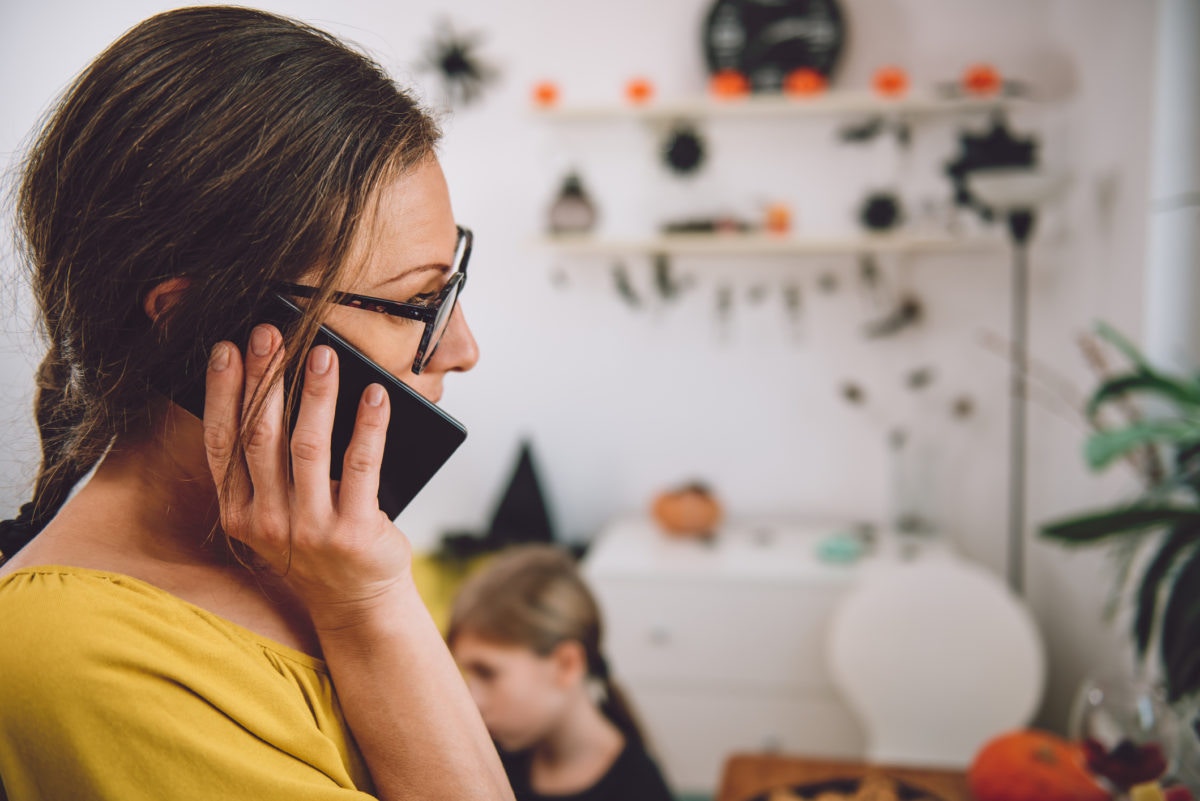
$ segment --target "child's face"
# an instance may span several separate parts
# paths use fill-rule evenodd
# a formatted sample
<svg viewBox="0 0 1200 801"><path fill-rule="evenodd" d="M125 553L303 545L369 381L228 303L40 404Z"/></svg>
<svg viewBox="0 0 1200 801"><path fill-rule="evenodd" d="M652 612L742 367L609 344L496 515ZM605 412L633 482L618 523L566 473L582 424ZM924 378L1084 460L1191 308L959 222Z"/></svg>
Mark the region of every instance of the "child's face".
<svg viewBox="0 0 1200 801"><path fill-rule="evenodd" d="M542 657L526 647L503 644L483 639L469 632L463 632L454 638L452 650L489 732L504 751L518 751L533 746L550 732L561 717L569 699L569 688L560 665L553 655Z"/></svg>

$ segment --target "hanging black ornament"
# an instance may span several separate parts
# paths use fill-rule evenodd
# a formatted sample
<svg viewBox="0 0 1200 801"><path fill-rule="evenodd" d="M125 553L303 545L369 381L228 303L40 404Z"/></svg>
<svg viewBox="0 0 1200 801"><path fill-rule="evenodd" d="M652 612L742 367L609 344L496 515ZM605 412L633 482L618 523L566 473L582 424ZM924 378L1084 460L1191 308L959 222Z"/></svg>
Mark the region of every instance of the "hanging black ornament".
<svg viewBox="0 0 1200 801"><path fill-rule="evenodd" d="M946 164L945 171L952 184L955 204L975 211L986 221L991 221L995 213L971 194L968 179L971 172L991 168L1031 168L1036 165L1038 143L1034 137L1020 138L1010 133L1003 115L998 113L993 117L991 127L980 135L965 130L959 135L960 151L956 158Z"/></svg>
<svg viewBox="0 0 1200 801"><path fill-rule="evenodd" d="M882 232L891 230L899 225L903 219L902 207L899 199L894 193L880 192L869 195L864 201L860 209L859 218L863 227L872 232Z"/></svg>
<svg viewBox="0 0 1200 801"><path fill-rule="evenodd" d="M900 299L895 308L882 318L867 324L865 330L867 338L882 338L895 335L910 327L917 325L923 317L924 309L920 299L912 295L906 295Z"/></svg>
<svg viewBox="0 0 1200 801"><path fill-rule="evenodd" d="M634 289L630 280L629 276L623 263L618 262L614 265L613 272L614 282L619 296L626 304L634 308L642 306L640 298Z"/></svg>
<svg viewBox="0 0 1200 801"><path fill-rule="evenodd" d="M704 140L696 129L689 125L677 125L669 134L663 148L663 161L669 169L679 175L687 175L698 171L706 159L706 145Z"/></svg>
<svg viewBox="0 0 1200 801"><path fill-rule="evenodd" d="M437 22L434 38L424 47L422 60L417 65L421 71L436 73L441 78L443 95L450 106L468 105L480 98L486 86L494 82L500 76L497 70L480 59L478 52L483 36L479 33L461 34L455 31L448 19L442 19Z"/></svg>
<svg viewBox="0 0 1200 801"><path fill-rule="evenodd" d="M673 274L672 266L670 258L667 253L656 253L654 257L653 265L654 283L661 297L665 301L675 300L686 287L687 282L677 279Z"/></svg>

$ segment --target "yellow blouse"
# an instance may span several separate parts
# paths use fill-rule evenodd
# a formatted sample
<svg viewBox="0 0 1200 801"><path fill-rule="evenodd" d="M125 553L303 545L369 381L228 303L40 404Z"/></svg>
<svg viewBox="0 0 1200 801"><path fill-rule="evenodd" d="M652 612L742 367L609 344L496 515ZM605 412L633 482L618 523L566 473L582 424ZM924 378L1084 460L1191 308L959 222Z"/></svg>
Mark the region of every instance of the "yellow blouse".
<svg viewBox="0 0 1200 801"><path fill-rule="evenodd" d="M366 799L373 790L367 769L343 720L324 662L258 635L142 581L103 571L53 566L16 571L0 581L0 799L11 801L98 799L242 799L333 800Z"/></svg>

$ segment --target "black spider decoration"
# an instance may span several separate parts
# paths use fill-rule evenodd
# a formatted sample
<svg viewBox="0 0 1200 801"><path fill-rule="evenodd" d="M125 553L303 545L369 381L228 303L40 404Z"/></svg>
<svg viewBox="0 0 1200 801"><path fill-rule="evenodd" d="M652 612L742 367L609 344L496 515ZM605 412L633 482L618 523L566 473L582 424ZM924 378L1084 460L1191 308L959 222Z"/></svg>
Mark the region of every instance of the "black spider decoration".
<svg viewBox="0 0 1200 801"><path fill-rule="evenodd" d="M480 59L478 51L484 36L480 33L457 33L447 18L438 21L433 39L425 47L422 61L417 66L423 71L436 73L441 77L443 95L449 105L468 105L479 99L485 88L499 77L498 71Z"/></svg>
<svg viewBox="0 0 1200 801"><path fill-rule="evenodd" d="M663 149L663 159L668 168L678 175L688 175L699 170L706 158L706 146L704 140L696 129L689 125L683 124L675 127L668 136Z"/></svg>
<svg viewBox="0 0 1200 801"><path fill-rule="evenodd" d="M980 135L965 131L960 134L960 152L956 159L946 164L945 171L951 181L954 191L954 203L965 208L973 209L986 221L990 222L994 217L994 212L971 194L967 178L972 171L991 168L1031 168L1036 165L1038 143L1034 137L1020 138L1010 133L1003 115L998 114L993 117L991 128Z"/></svg>

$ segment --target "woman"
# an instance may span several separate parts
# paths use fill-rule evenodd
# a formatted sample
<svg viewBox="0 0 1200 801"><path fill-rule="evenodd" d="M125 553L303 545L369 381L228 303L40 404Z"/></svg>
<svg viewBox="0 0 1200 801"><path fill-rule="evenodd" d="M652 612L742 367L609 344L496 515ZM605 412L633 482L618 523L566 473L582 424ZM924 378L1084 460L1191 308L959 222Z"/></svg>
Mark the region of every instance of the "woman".
<svg viewBox="0 0 1200 801"><path fill-rule="evenodd" d="M340 482L330 482L330 436L339 365L332 349L309 348L316 325L323 322L434 402L447 372L470 370L479 354L454 293L465 276L446 184L433 151L437 128L373 63L327 34L277 16L239 8L195 8L164 13L136 26L96 59L66 92L33 146L19 186L19 219L49 350L39 370L36 414L44 453L32 500L0 533L0 798L140 798L512 798L498 758L458 671L412 584L409 545L378 507L379 468L390 407L378 384L364 392ZM285 283L312 287L296 331L256 325L245 353L222 336L243 328L274 289ZM449 303L444 329L346 304L339 291L421 306ZM167 399L188 372L207 369L203 422ZM280 377L290 368L306 371L300 398ZM299 412L290 438L283 419L296 404Z"/></svg>
<svg viewBox="0 0 1200 801"><path fill-rule="evenodd" d="M629 705L611 677L602 648L602 625L598 605L569 555L551 546L520 546L499 554L464 584L454 602L447 639L491 733L503 751L504 764L518 801L671 801L672 797L656 764L645 750L644 739Z"/></svg>

